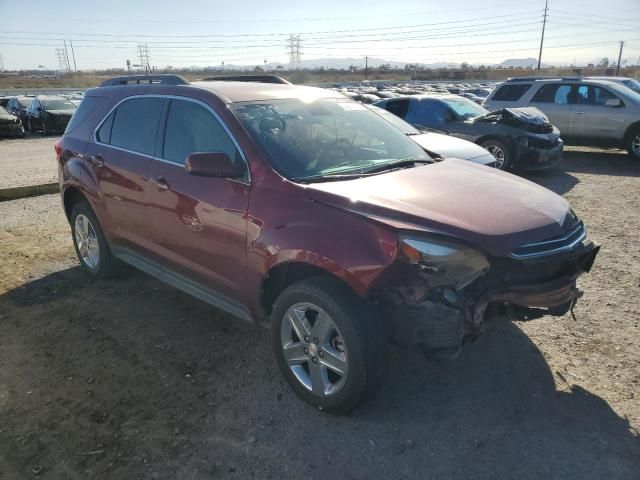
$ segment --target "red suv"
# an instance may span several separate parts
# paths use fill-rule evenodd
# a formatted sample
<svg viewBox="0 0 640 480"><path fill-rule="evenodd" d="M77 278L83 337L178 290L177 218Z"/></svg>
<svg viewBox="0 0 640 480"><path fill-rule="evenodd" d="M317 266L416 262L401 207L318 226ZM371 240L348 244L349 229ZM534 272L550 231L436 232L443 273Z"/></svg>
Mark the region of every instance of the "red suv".
<svg viewBox="0 0 640 480"><path fill-rule="evenodd" d="M503 172L459 160L436 161L410 139L372 111L334 91L286 84L215 80L190 83L180 77L159 75L115 78L87 92L56 149L63 203L81 266L99 279L116 273L124 262L251 323L270 318L274 354L284 376L297 394L320 409L346 413L375 390L383 375L388 341L422 350L430 358L454 358L466 340L476 337L486 326L485 312L491 302L511 303L527 318L565 314L581 294L575 279L591 268L599 247L587 238L586 229L563 198L535 184Z"/></svg>

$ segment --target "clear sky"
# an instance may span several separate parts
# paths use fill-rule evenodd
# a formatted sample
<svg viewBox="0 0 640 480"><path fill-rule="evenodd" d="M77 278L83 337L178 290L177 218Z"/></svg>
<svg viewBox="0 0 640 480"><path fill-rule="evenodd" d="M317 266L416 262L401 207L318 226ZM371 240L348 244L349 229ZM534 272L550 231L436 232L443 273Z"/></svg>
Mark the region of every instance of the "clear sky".
<svg viewBox="0 0 640 480"><path fill-rule="evenodd" d="M72 41L78 69L124 67L126 58L137 64L138 43L147 43L152 65L181 67L232 64L261 65L265 61L287 63L287 37L291 34L300 34L304 58L351 57L362 59L365 55L394 61L427 63L442 62L497 63L508 58L537 57L545 0L325 0L321 1L245 0L239 1L189 0L185 1L147 0L0 0L0 52L6 69L57 68L56 48L64 47L64 40ZM620 41L627 41L623 57L633 64L640 55L640 0L550 0L543 62L557 64L585 64L603 56L616 60Z"/></svg>

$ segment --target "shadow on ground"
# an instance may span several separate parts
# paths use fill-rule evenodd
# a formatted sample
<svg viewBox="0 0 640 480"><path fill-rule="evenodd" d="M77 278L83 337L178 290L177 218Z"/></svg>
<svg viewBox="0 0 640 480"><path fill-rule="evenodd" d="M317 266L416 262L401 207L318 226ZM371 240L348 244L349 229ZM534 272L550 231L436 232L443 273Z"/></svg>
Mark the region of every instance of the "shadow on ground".
<svg viewBox="0 0 640 480"><path fill-rule="evenodd" d="M572 190L580 181L574 174L586 174L616 176L633 177L640 177L640 162L631 158L627 153L621 150L589 149L576 149L564 151L561 163L555 168L545 171L526 173L526 178L550 189L556 193L562 195Z"/></svg>
<svg viewBox="0 0 640 480"><path fill-rule="evenodd" d="M332 478L349 479L394 478L636 479L640 445L625 419L619 417L601 398L581 388L555 387L553 375L538 348L513 324L505 321L467 348L458 360L438 365L427 364L420 356L393 350L389 363L391 374L383 391L348 417L336 417L319 412L300 402L288 388L272 361L267 330L229 317L136 271L111 281L92 281L76 267L48 276L0 296L0 478L10 478L110 478L198 479L203 478Z"/></svg>

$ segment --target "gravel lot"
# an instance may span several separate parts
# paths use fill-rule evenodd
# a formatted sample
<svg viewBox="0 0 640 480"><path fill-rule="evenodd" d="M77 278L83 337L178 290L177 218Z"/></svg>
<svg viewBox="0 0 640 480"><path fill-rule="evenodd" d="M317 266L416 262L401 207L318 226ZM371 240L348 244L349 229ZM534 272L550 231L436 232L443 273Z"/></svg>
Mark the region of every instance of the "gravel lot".
<svg viewBox="0 0 640 480"><path fill-rule="evenodd" d="M43 137L38 134L27 133L26 139L0 139L0 189L51 183L57 181L57 165L55 159L54 144L60 138L56 136Z"/></svg>
<svg viewBox="0 0 640 480"><path fill-rule="evenodd" d="M374 478L637 479L640 462L640 246L640 166L619 153L588 149L570 149L560 169L531 178L568 198L603 248L592 273L582 278L585 297L575 309L577 322L568 316L517 324L504 321L465 350L458 360L433 366L419 356L393 350L389 363L393 373L381 393L347 417L335 417L317 411L298 401L280 376L271 355L266 329L243 323L135 271L111 281L91 281L77 266L67 225L56 194L0 204L0 478L101 479L318 478L363 479Z"/></svg>

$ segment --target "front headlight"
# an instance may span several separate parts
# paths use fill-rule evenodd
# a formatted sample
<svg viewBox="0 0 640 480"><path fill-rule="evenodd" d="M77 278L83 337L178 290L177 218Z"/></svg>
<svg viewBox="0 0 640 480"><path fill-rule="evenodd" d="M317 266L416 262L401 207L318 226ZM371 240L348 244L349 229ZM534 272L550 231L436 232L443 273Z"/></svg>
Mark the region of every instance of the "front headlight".
<svg viewBox="0 0 640 480"><path fill-rule="evenodd" d="M400 251L403 258L410 263L418 265L429 283L429 287L450 287L456 289L464 288L489 269L489 264L484 254L470 247L451 241L438 238L425 238L408 235L400 235Z"/></svg>

